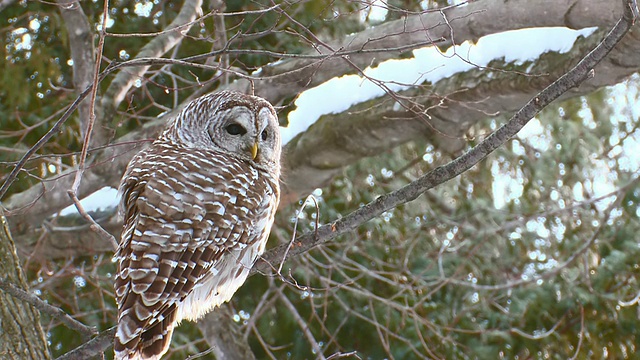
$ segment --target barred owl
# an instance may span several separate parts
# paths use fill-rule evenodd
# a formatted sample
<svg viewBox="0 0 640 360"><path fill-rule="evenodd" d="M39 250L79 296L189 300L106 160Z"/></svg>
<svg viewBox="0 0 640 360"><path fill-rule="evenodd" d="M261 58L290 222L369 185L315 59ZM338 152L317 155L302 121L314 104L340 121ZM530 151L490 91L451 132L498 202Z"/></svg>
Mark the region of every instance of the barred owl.
<svg viewBox="0 0 640 360"><path fill-rule="evenodd" d="M200 97L187 105L149 148L138 153L129 164L120 185L121 205L124 223L120 244L115 256L118 268L115 280L115 290L118 307L118 321L114 347L117 359L159 359L168 349L174 328L182 319L195 320L222 303L228 301L247 278L250 269L265 247L279 199L279 185L281 144L276 113L271 105L262 98L225 91Z"/></svg>

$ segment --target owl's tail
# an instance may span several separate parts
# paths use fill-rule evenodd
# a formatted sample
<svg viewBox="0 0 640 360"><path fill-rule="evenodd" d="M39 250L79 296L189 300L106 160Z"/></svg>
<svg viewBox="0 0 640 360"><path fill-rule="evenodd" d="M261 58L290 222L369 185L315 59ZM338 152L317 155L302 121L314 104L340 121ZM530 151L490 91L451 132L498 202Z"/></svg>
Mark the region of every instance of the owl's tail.
<svg viewBox="0 0 640 360"><path fill-rule="evenodd" d="M136 306L144 306L141 304L135 304L131 311L121 315L118 324L114 344L115 360L159 360L167 351L169 347L175 323L175 311L170 311L167 316L152 324L148 324L149 319L143 320L139 320L140 311L135 311Z"/></svg>

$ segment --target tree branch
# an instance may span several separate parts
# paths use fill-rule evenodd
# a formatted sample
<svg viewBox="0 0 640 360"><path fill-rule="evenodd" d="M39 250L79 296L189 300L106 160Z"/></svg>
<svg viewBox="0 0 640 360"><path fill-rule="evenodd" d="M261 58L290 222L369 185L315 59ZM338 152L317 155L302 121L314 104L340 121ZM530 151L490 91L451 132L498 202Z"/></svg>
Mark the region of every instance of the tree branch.
<svg viewBox="0 0 640 360"><path fill-rule="evenodd" d="M102 354L104 351L112 346L116 331L116 326L102 332L97 336L75 349L55 359L58 360L82 360L89 359L95 356Z"/></svg>
<svg viewBox="0 0 640 360"><path fill-rule="evenodd" d="M74 319L62 310L43 301L38 297L19 288L15 285L0 277L0 289L14 297L29 304L40 311L60 321L69 328L79 333L83 336L89 338L98 332L93 328L85 325Z"/></svg>
<svg viewBox="0 0 640 360"><path fill-rule="evenodd" d="M227 32L225 24L224 13L226 9L226 3L222 0L210 0L209 5L210 9L216 13L213 18L215 35L211 50L214 52L225 48L225 44L227 44ZM230 66L228 53L222 53L220 56L220 66L224 69L228 69ZM222 75L223 79L223 85L228 87L229 79L229 73L225 71ZM214 58L211 57L206 60L206 65L214 65Z"/></svg>
<svg viewBox="0 0 640 360"><path fill-rule="evenodd" d="M540 111L563 94L585 81L598 63L605 58L631 28L638 16L637 0L629 0L623 16L601 42L574 67L531 99L505 124L468 152L445 165L438 167L402 188L382 196L342 218L318 228L316 232L305 234L296 240L296 246L288 250L288 245L283 244L266 253L254 267L252 273L259 271L265 272L286 259L282 259L287 250L290 257L303 253L338 236L353 230L365 222L405 203L412 201L430 189L451 179L468 170L486 157L492 152L514 136Z"/></svg>
<svg viewBox="0 0 640 360"><path fill-rule="evenodd" d="M243 337L238 325L231 320L232 314L228 304L222 304L221 306L210 312L202 319L197 322L197 325L212 351L217 360L255 360L255 356L252 351L246 339Z"/></svg>
<svg viewBox="0 0 640 360"><path fill-rule="evenodd" d="M575 1L566 0L558 1L554 0L538 1L534 7L526 0L487 0L470 2L463 7L456 6L440 11L432 11L414 14L370 28L337 41L329 42L329 47L341 51L380 49L406 46L444 39L433 44L444 48L467 41L475 41L483 36L509 30L532 27L565 26L576 29L595 26L611 26L617 19L622 10L621 2L579 0ZM280 104L282 100L318 85L332 78L358 72L341 56L337 56L327 49L321 48L307 53L328 56L320 60L306 59L288 59L263 67L260 74L268 79L255 83L255 93L265 98L274 104ZM348 60L361 69L378 64L383 61L397 57L394 53L373 53L350 54ZM231 85L235 90L246 91L249 86L244 82L237 82Z"/></svg>
<svg viewBox="0 0 640 360"><path fill-rule="evenodd" d="M195 0L191 1L185 0L179 13L163 33L154 38L141 49L136 58L158 57L164 54L182 40L184 34L189 30L190 26L185 27L184 24L191 24L196 16L197 10L201 8L202 0ZM118 106L124 99L126 94L133 85L136 80L142 79L150 66L142 66L134 69L119 72L109 86L100 102L102 114L108 122ZM180 28L174 31L168 31L168 30Z"/></svg>
<svg viewBox="0 0 640 360"><path fill-rule="evenodd" d="M93 81L95 62L94 34L90 24L80 4L77 0L57 0L62 17L67 30L71 55L73 62L73 82L76 92L79 93L92 85ZM88 123L90 114L89 113L90 102L87 99L78 105L81 133L86 133Z"/></svg>

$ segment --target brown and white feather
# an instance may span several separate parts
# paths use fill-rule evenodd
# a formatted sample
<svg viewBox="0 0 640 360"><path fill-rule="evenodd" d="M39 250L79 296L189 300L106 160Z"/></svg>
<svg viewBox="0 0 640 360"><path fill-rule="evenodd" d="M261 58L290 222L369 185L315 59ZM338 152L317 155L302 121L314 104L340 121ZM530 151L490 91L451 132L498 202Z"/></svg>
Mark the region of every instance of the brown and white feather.
<svg viewBox="0 0 640 360"><path fill-rule="evenodd" d="M257 129L246 130L260 142L261 131L277 131L277 120L274 109L263 99L230 92L209 94L189 104L153 144L132 159L123 177L120 188L124 227L116 259L118 266L115 282L116 299L118 304L118 324L114 347L117 359L159 359L168 349L174 327L183 319L195 320L222 303L227 302L244 282L257 257L263 253L279 199L279 135L274 132L272 141L264 141L259 155L253 159L244 146L246 138L235 144L236 136L224 141L224 124L235 121L248 128L253 120ZM213 122L223 122L220 127Z"/></svg>

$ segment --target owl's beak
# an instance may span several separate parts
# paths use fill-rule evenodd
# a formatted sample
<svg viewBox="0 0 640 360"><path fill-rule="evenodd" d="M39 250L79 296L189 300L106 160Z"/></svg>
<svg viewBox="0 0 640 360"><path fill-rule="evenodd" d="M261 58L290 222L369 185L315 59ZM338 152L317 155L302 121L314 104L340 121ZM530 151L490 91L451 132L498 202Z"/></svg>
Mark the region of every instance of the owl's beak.
<svg viewBox="0 0 640 360"><path fill-rule="evenodd" d="M254 143L251 149L252 159L255 160L258 154L258 142Z"/></svg>

